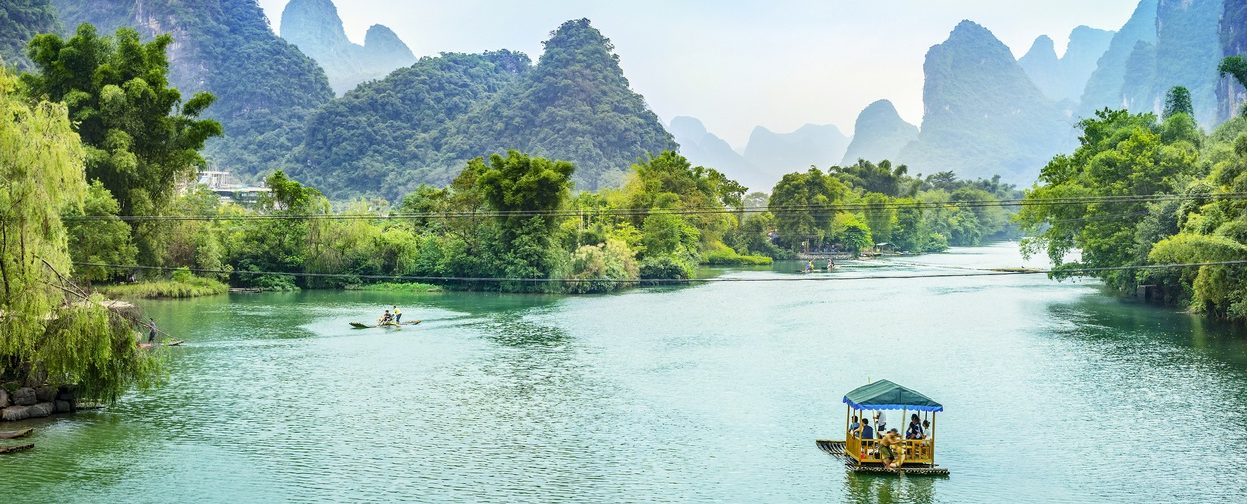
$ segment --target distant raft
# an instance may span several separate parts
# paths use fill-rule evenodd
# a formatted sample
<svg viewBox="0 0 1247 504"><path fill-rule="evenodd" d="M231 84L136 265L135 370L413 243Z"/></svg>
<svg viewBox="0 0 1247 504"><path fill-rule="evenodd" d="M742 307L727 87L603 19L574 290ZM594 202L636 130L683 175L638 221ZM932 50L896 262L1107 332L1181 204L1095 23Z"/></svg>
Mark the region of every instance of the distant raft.
<svg viewBox="0 0 1247 504"><path fill-rule="evenodd" d="M30 450L34 448L34 444L25 444L27 445L9 446L0 446L0 455L20 452Z"/></svg>
<svg viewBox="0 0 1247 504"><path fill-rule="evenodd" d="M415 321L405 322L400 324L392 322L371 325L359 322L350 322L349 325L354 329L386 328L398 328L402 326L414 326L420 324L420 319Z"/></svg>

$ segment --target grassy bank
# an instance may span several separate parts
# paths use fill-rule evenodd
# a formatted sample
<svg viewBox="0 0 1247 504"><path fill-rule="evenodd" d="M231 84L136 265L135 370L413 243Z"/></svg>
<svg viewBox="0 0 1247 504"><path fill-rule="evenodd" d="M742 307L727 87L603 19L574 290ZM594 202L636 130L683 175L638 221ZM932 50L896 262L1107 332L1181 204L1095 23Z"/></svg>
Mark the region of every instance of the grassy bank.
<svg viewBox="0 0 1247 504"><path fill-rule="evenodd" d="M228 285L218 281L206 278L193 277L167 280L148 281L132 284L124 284L110 285L97 287L98 291L109 297L131 299L190 298L223 294L229 291Z"/></svg>
<svg viewBox="0 0 1247 504"><path fill-rule="evenodd" d="M431 293L443 291L443 287L431 284L419 283L388 282L383 283L356 285L348 286L346 290L367 291L381 291L396 292L419 293Z"/></svg>
<svg viewBox="0 0 1247 504"><path fill-rule="evenodd" d="M767 256L753 255L742 255L727 247L722 247L706 253L702 261L704 265L711 266L768 266L773 264L773 259Z"/></svg>

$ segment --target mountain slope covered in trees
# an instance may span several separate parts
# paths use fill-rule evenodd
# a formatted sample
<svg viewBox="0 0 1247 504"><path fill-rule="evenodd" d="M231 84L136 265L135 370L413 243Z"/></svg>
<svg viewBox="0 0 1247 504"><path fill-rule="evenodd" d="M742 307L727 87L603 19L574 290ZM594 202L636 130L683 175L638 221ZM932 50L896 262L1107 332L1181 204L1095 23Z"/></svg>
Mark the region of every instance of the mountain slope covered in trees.
<svg viewBox="0 0 1247 504"><path fill-rule="evenodd" d="M55 10L49 0L5 0L0 3L0 66L15 67L23 71L32 67L26 53L27 43L36 35L40 33L58 32L60 28Z"/></svg>
<svg viewBox="0 0 1247 504"><path fill-rule="evenodd" d="M214 166L248 175L262 173L283 166L289 154L298 144L307 115L331 99L333 95L323 71L314 61L273 33L263 12L255 0L96 0L90 1L54 0L64 24L69 31L84 21L95 24L104 35L121 26L135 27L146 39L162 33L172 34L175 43L169 49L171 83L187 98L198 91L209 91L218 99L204 114L221 122L225 130L224 136L209 143L205 155Z"/></svg>
<svg viewBox="0 0 1247 504"><path fill-rule="evenodd" d="M366 83L327 105L309 118L305 139L292 175L323 189L331 196L348 196L357 192L396 197L409 191L421 183L443 184L454 178L463 167L458 164L443 164L440 149L448 144L464 141L457 125L474 106L480 106L531 70L530 58L520 53L501 51L481 54L450 53L421 59L413 66L396 71L382 80Z"/></svg>
<svg viewBox="0 0 1247 504"><path fill-rule="evenodd" d="M324 69L335 92L341 94L355 87L361 82L383 76L398 68L415 63L415 58L409 48L387 26L375 25L369 29L363 46L351 42L347 37L335 4L330 0L291 0L284 9L281 19L280 33L282 38L298 47L301 51L316 60Z"/></svg>
<svg viewBox="0 0 1247 504"><path fill-rule="evenodd" d="M480 55L447 55L422 60L414 66L358 88L332 104L311 123L297 173L306 179L315 181L335 195L368 194L396 197L423 183L446 184L472 158L513 149L548 158L572 161L576 165L575 182L582 190L620 185L631 164L677 145L641 96L631 90L609 41L585 19L565 22L545 43L545 52L534 67L524 55L505 51ZM358 142L343 145L338 139L357 137ZM358 134L362 127L376 134ZM429 107L404 105L428 103Z"/></svg>

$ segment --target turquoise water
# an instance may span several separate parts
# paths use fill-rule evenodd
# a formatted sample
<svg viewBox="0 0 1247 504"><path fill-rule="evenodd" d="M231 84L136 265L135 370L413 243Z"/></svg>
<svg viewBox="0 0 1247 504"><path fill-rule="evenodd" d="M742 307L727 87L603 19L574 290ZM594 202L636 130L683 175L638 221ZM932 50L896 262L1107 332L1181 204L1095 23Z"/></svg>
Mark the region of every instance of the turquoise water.
<svg viewBox="0 0 1247 504"><path fill-rule="evenodd" d="M169 353L170 384L156 391L131 394L113 409L36 423L35 451L0 458L0 478L4 502L323 502L327 501L504 502L1035 502L1247 502L1247 467L1237 458L1247 441L1247 334L1190 315L1118 301L1101 293L1094 282L1053 283L1040 276L710 284L693 287L640 289L610 296L568 297L454 293L423 295L347 292L241 295L145 305L167 330L188 343ZM813 445L817 438L843 438L843 392L882 377L916 388L946 405L938 423L938 460L953 471L948 479L856 477ZM1015 267L1023 264L1013 243L930 256L846 264L829 277L959 272L961 267ZM421 326L396 330L351 330L348 321L368 321L393 302ZM776 271L725 272L725 278L798 277L779 265Z"/></svg>

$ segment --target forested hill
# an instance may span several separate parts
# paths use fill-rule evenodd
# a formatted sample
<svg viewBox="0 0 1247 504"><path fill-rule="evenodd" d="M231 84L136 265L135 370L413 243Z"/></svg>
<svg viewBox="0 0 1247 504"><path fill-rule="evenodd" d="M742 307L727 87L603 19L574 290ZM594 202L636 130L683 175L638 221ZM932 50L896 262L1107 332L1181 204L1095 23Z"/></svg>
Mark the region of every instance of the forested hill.
<svg viewBox="0 0 1247 504"><path fill-rule="evenodd" d="M59 31L56 13L49 0L2 0L0 4L0 66L17 68L23 70L30 69L30 62L26 55L27 44L36 34Z"/></svg>
<svg viewBox="0 0 1247 504"><path fill-rule="evenodd" d="M268 172L282 166L289 154L298 144L308 114L333 98L333 93L321 68L311 59L273 33L263 12L255 0L54 0L65 29L72 30L84 21L95 24L104 35L121 26L135 27L145 38L169 32L176 42L170 49L170 81L187 97L198 91L209 91L218 99L205 114L219 120L225 128L224 137L211 141L207 149L207 157L215 166L247 175Z"/></svg>
<svg viewBox="0 0 1247 504"><path fill-rule="evenodd" d="M609 40L585 19L564 22L545 43L545 52L534 67L522 54L503 51L481 55L450 54L426 58L379 81L365 84L333 103L311 121L295 175L318 186L334 197L367 194L396 198L422 183L445 184L458 174L468 159L510 149L575 163L575 182L582 190L620 185L627 170L637 160L677 146L641 96L631 90Z"/></svg>
<svg viewBox="0 0 1247 504"><path fill-rule="evenodd" d="M441 148L464 140L460 124L472 108L481 106L530 71L531 63L527 55L506 51L479 54L447 53L437 57L424 57L412 66L398 70L384 79L366 83L327 105L309 119L304 146L297 155L298 161L291 174L337 198L364 193L396 198L423 182L441 184L455 177L462 168L461 164L444 164Z"/></svg>

